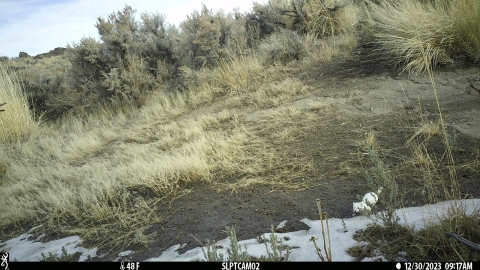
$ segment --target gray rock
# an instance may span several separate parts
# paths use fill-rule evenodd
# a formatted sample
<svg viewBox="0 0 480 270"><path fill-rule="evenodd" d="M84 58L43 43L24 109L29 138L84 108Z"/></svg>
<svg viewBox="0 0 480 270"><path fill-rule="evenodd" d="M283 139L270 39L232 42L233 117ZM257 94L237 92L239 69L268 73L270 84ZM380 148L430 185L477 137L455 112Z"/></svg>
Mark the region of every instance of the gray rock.
<svg viewBox="0 0 480 270"><path fill-rule="evenodd" d="M19 54L19 58L24 58L31 57L28 53L24 52L20 52Z"/></svg>
<svg viewBox="0 0 480 270"><path fill-rule="evenodd" d="M39 54L34 57L34 59L39 59L46 58L54 56L63 55L65 53L66 49L67 48L58 47L53 50L51 50L47 53L45 53Z"/></svg>

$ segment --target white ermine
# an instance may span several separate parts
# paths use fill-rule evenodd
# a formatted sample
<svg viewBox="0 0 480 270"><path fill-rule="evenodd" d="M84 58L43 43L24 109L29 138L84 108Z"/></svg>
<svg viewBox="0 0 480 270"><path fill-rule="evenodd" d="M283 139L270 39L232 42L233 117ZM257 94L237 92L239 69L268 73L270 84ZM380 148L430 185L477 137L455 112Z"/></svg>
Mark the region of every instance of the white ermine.
<svg viewBox="0 0 480 270"><path fill-rule="evenodd" d="M360 212L365 209L369 211L371 210L371 209L370 205L374 205L376 204L378 200L378 196L381 192L383 188L381 186L377 192L378 193L372 192L370 192L364 195L363 199L361 202L353 203L353 210L354 216L356 213L360 213Z"/></svg>

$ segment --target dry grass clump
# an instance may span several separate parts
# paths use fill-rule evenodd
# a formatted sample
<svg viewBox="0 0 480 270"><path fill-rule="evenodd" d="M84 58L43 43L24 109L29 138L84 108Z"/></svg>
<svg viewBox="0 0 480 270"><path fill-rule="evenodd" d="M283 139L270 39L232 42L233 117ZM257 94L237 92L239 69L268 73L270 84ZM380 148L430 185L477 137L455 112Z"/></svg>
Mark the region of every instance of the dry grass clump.
<svg viewBox="0 0 480 270"><path fill-rule="evenodd" d="M307 93L308 87L304 85L297 79L288 78L284 80L275 82L274 81L260 85L258 88L248 92L241 92L227 100L227 103L234 107L249 106L253 106L257 108L276 107L298 96Z"/></svg>
<svg viewBox="0 0 480 270"><path fill-rule="evenodd" d="M446 10L441 8L437 8L432 5L425 5L418 1L407 0L409 1L389 2L385 2L381 5L372 7L371 9L376 22L375 26L378 30L374 35L377 41L389 52L395 55L397 61L405 65L404 69L414 75L418 75L425 71L431 65L451 63L450 51L454 43L455 34L455 30L452 18L448 16Z"/></svg>
<svg viewBox="0 0 480 270"><path fill-rule="evenodd" d="M285 46L271 50L271 44L264 43L263 51L249 56L233 56L221 59L217 67L195 70L185 67L180 68L182 73L183 80L188 89L185 94L185 102L194 107L211 101L218 95L227 95L226 105L235 107L249 105L262 108L263 107L277 106L305 93L307 89L298 79L285 78L289 72L297 72L301 70L307 70L316 65L328 62L334 57L346 53L356 46L356 38L354 34L341 35L326 39L318 39L315 35L299 36L288 30L302 47L304 58L299 61L292 62L286 71L284 66L266 65L265 58L271 59L268 63L279 61L283 64L300 56L290 55ZM272 35L270 39L280 41L280 35Z"/></svg>
<svg viewBox="0 0 480 270"><path fill-rule="evenodd" d="M465 54L477 63L480 59L480 2L475 0L467 0L457 1L459 0L452 2L452 15L455 19L454 21L457 31L458 38L456 39L458 48L460 54Z"/></svg>
<svg viewBox="0 0 480 270"><path fill-rule="evenodd" d="M412 0L402 0L398 1L386 1L378 5L368 5L375 21L375 31L374 36L379 44L387 51L395 56L397 62L405 65L403 69L413 75L418 75L426 71L429 67L444 64L452 63L456 57L464 55L474 60L479 60L480 40L479 36L480 30L480 2L473 0L455 0L451 1L441 0L423 2Z"/></svg>
<svg viewBox="0 0 480 270"><path fill-rule="evenodd" d="M380 146L378 145L378 141L376 136L376 132L373 130L371 130L367 132L358 140L354 143L361 149L363 155L368 155L368 150L373 149L378 150Z"/></svg>
<svg viewBox="0 0 480 270"><path fill-rule="evenodd" d="M0 140L3 142L12 142L20 140L26 135L32 132L36 129L37 125L29 108L26 96L19 81L14 73L10 71L6 63L0 62L0 103L6 102L6 105L2 107L5 111L0 113Z"/></svg>
<svg viewBox="0 0 480 270"><path fill-rule="evenodd" d="M302 58L300 65L301 65L301 69L307 71L318 66L329 62L335 57L341 56L349 53L353 49L357 46L358 42L356 34L352 33L348 33L343 35L339 35L325 39L319 39L317 35L307 33L307 34L303 36L305 47L306 52L306 56Z"/></svg>
<svg viewBox="0 0 480 270"><path fill-rule="evenodd" d="M278 63L285 64L296 61L301 62L300 68L305 70L313 68L317 65L326 63L332 60L333 57L347 53L357 46L357 36L353 33L340 34L326 38L320 38L319 34L308 33L301 35L295 33L289 30L283 30L278 33L273 34L260 44L258 54L265 66Z"/></svg>
<svg viewBox="0 0 480 270"><path fill-rule="evenodd" d="M215 79L217 84L223 86L227 88L231 91L235 91L239 89L244 89L248 88L255 83L255 79L257 74L264 72L264 68L259 60L259 58L254 55L252 56L246 56L232 57L224 59L221 59L217 68L213 70L213 75Z"/></svg>
<svg viewBox="0 0 480 270"><path fill-rule="evenodd" d="M440 125L431 121L430 121L422 124L422 125L417 133L425 134L428 137L426 138L430 138L436 135L440 134Z"/></svg>
<svg viewBox="0 0 480 270"><path fill-rule="evenodd" d="M307 174L315 172L314 163L308 156L300 152L295 143L302 132L300 128L311 129L315 127L315 114L311 113L306 113L293 107L268 109L268 114L261 117L255 117L245 124L245 132L248 132L248 146L245 150L246 155L240 161L247 165L238 164L242 170L236 170L240 173L236 176L243 176L233 183L223 184L220 187L232 190L243 189L251 186L260 185L269 186L274 189L289 190L303 190L307 188L312 184L307 181L300 183L294 180Z"/></svg>
<svg viewBox="0 0 480 270"><path fill-rule="evenodd" d="M431 138L436 135L439 135L441 130L440 131L441 126L437 123L432 122L434 121L431 121L427 122L423 122L419 128L417 130L414 135L412 135L410 139L407 142L407 144L417 139L417 140L421 137L423 137L424 141L428 141Z"/></svg>

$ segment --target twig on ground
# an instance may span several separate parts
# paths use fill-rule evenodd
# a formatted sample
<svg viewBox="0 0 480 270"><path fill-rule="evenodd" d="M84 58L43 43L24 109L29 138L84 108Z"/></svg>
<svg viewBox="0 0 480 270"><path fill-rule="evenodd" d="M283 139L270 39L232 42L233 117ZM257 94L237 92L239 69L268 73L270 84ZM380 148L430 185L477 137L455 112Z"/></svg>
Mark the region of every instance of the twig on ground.
<svg viewBox="0 0 480 270"><path fill-rule="evenodd" d="M470 248L476 251L480 252L480 244L475 243L468 240L464 238L459 236L452 232L446 232L445 234L450 237L458 241L459 242L464 244Z"/></svg>
<svg viewBox="0 0 480 270"><path fill-rule="evenodd" d="M470 87L479 93L480 93L480 90L476 88L470 80L471 79L466 79L469 81L470 85Z"/></svg>

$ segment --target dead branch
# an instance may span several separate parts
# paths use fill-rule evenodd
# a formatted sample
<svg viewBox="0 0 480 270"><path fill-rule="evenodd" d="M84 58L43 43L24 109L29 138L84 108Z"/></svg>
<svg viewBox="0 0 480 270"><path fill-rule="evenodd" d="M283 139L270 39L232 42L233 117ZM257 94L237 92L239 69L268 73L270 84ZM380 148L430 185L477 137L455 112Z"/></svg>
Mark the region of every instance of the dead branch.
<svg viewBox="0 0 480 270"><path fill-rule="evenodd" d="M479 93L480 93L480 89L477 89L470 80L471 79L466 79L469 81L470 85L470 87Z"/></svg>
<svg viewBox="0 0 480 270"><path fill-rule="evenodd" d="M480 253L480 244L475 243L468 240L464 238L459 236L452 232L446 232L445 234L450 237L458 241L459 242L464 244L470 248L476 251L479 251Z"/></svg>

